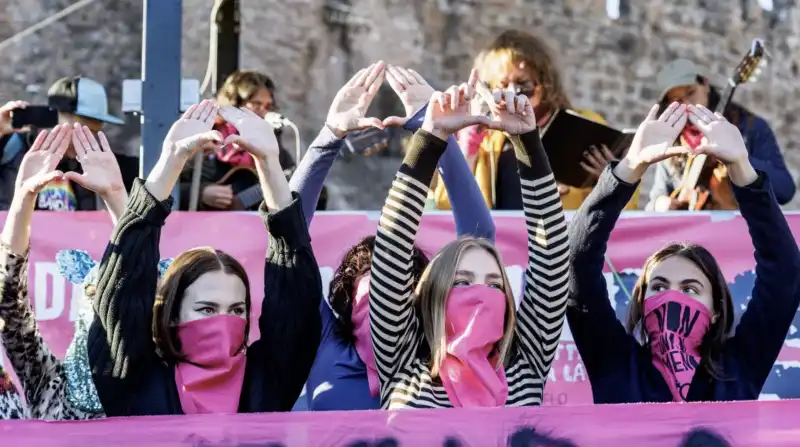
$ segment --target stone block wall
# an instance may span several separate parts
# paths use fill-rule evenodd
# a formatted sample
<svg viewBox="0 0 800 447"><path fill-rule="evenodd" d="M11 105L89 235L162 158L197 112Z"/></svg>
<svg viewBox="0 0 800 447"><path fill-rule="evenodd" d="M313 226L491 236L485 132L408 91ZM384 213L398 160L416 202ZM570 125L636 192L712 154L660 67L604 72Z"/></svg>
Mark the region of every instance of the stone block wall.
<svg viewBox="0 0 800 447"><path fill-rule="evenodd" d="M800 107L800 50L800 10L784 1L780 14L763 12L754 0L715 0L629 1L627 13L615 21L608 18L605 0L348 0L241 0L242 24L241 62L244 68L257 68L270 74L279 86L278 100L283 112L300 126L303 145L311 141L322 124L335 91L358 69L377 59L414 68L438 88L466 79L475 53L497 33L510 27L540 33L548 38L558 56L574 105L600 112L613 126L634 127L659 95L654 86L655 72L667 61L678 56L691 58L706 68L716 83L721 84L756 36L768 40L772 57L771 65L755 84L741 87L735 99L768 119L775 131L793 175L800 176L800 128L794 127ZM105 83L113 99L112 110L119 110L121 80L140 76L142 2L138 0L99 1L0 52L0 99L42 100L49 84L60 76L83 74ZM337 163L329 180L331 207L337 209L378 209L400 159L395 152L381 156L348 158ZM184 0L182 76L203 79L208 58L209 14L213 0ZM66 0L0 0L0 41L73 3ZM116 148L129 153L138 150L138 117L129 117L129 124L111 132ZM376 114L388 114L399 105L387 94L374 107ZM800 195L786 208L798 209ZM285 142L291 147L291 134Z"/></svg>

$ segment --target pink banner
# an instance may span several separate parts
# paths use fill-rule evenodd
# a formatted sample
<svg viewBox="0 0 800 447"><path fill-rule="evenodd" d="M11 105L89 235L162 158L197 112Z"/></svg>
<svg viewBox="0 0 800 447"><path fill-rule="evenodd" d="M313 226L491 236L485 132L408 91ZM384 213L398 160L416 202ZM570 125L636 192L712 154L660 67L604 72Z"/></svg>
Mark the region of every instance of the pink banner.
<svg viewBox="0 0 800 447"><path fill-rule="evenodd" d="M121 418L96 421L52 423L35 421L0 421L0 437L4 445L34 447L105 445L163 447L187 446L220 447L498 447L524 447L541 446L564 447L593 446L704 447L747 446L772 447L797 445L797 416L800 412L800 401L785 401L699 404L657 404L490 409L410 410L391 412L379 411L292 413Z"/></svg>
<svg viewBox="0 0 800 447"><path fill-rule="evenodd" d="M754 279L752 248L743 219L728 213L716 215L672 216L644 216L637 214L621 220L614 231L608 253L613 266L620 274L617 280L607 265L607 287L619 317L623 317L627 305L627 296L646 257L666 242L678 240L689 240L705 245L719 260L732 289L737 311L746 307ZM111 223L104 213L72 213L36 212L32 230L31 265L29 273L30 296L45 338L57 355L62 355L71 339L76 311L74 304L81 291L62 277L55 262L55 254L61 249L80 249L88 251L96 261L100 259L111 231ZM266 233L258 215L229 213L173 213L162 233L162 257L172 257L189 248L202 245L211 245L231 253L246 266L254 290L263 290L263 262L267 241ZM361 214L320 213L315 217L311 230L314 247L326 291L333 272L345 251L364 236L374 233L377 213ZM544 405L571 405L591 403L591 393L584 367L566 326L546 388ZM762 392L762 399L783 399L800 397L800 335L797 331L800 322L796 319L780 357ZM497 244L501 250L515 295L519 296L526 256L524 221L521 216L496 216ZM455 237L452 219L449 215L435 214L424 216L418 243L431 254ZM800 215L787 216L796 236L800 236ZM260 301L256 300L254 312L260 312Z"/></svg>

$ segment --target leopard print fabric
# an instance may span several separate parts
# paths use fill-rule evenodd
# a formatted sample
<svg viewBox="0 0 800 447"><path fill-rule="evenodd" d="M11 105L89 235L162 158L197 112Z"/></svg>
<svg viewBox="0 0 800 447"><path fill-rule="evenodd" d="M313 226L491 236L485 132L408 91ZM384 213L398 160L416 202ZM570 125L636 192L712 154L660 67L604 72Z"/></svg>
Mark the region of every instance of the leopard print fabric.
<svg viewBox="0 0 800 447"><path fill-rule="evenodd" d="M81 420L101 418L103 414L91 413L75 408L67 398L67 379L62 362L56 358L42 338L29 300L27 287L28 273L27 255L20 255L13 253L6 247L0 246L0 319L3 323L0 333L5 350L13 368L21 382L25 395L29 417L36 419L53 420Z"/></svg>
<svg viewBox="0 0 800 447"><path fill-rule="evenodd" d="M16 388L8 374L0 366L0 420L19 419L24 419L28 418L28 414L20 396Z"/></svg>

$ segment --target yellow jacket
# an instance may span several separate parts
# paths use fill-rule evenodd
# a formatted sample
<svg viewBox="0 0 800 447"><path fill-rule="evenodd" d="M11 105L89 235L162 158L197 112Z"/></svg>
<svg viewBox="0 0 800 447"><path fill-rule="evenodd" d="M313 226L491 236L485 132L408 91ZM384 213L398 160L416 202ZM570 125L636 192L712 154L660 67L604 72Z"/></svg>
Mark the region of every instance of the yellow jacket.
<svg viewBox="0 0 800 447"><path fill-rule="evenodd" d="M494 198L498 161L506 141L505 133L490 130L488 135L482 142L478 152L473 170L474 175L485 200L490 209L494 209L496 197ZM593 187L580 188L566 185L569 191L561 197L564 210L577 210L591 191ZM442 210L450 210L451 208L444 184L437 174L433 190L436 207ZM575 110L583 116L601 123L606 122L599 114L586 110ZM631 200L625 208L627 210L637 210L640 191L638 186Z"/></svg>

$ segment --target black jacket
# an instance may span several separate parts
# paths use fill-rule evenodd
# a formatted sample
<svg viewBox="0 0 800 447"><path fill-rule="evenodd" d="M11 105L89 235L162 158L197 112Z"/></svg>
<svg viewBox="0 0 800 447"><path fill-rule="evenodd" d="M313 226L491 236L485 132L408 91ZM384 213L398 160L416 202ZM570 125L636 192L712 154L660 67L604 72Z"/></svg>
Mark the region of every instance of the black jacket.
<svg viewBox="0 0 800 447"><path fill-rule="evenodd" d="M125 212L115 229L102 261L93 305L96 315L88 335L88 356L99 398L108 416L125 416L183 414L174 377L174 365L167 365L156 355L151 328L158 276L159 246L161 230L172 207L172 198L160 203L145 189L142 180L136 180ZM261 315L258 319L260 338L248 347L245 376L241 396L239 413L290 411L302 389L311 367L321 335L321 323L318 308L322 294L321 280L299 198L295 197L295 201L283 210L268 215L262 205L263 220L269 235L269 245L264 266L264 293Z"/></svg>

